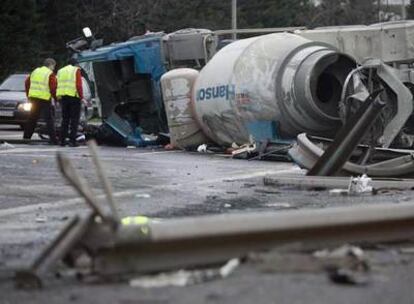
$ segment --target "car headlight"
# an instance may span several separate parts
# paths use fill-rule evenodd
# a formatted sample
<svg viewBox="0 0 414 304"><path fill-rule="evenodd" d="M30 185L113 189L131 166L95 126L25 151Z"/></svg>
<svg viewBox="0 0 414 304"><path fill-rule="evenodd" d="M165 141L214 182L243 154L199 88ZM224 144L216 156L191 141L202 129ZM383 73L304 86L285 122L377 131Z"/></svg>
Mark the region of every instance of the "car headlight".
<svg viewBox="0 0 414 304"><path fill-rule="evenodd" d="M19 104L18 109L18 110L28 112L30 112L32 108L32 104L30 103L21 103L23 104Z"/></svg>

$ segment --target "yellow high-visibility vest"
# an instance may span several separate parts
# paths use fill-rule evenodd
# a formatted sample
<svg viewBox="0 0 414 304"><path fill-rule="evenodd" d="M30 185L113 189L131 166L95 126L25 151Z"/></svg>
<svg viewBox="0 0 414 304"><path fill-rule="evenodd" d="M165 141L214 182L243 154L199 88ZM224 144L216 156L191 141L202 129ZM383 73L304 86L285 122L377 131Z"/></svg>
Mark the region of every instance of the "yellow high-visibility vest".
<svg viewBox="0 0 414 304"><path fill-rule="evenodd" d="M149 235L150 231L150 227L149 226L150 220L148 217L144 216L134 216L130 217L126 217L121 219L121 224L124 226L136 226L143 235Z"/></svg>
<svg viewBox="0 0 414 304"><path fill-rule="evenodd" d="M79 97L76 86L76 75L77 71L79 68L71 65L67 65L59 70L57 74L57 97L68 96L75 97Z"/></svg>
<svg viewBox="0 0 414 304"><path fill-rule="evenodd" d="M51 96L49 84L49 78L52 72L48 67L44 66L35 69L30 76L30 86L28 94L29 98L35 98L47 101L51 100Z"/></svg>

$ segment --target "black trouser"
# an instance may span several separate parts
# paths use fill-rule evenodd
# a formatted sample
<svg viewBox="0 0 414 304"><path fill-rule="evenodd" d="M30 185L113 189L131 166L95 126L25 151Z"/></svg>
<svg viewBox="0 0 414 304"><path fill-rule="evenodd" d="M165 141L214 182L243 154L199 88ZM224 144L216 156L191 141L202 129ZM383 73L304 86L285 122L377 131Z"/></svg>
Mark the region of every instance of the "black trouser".
<svg viewBox="0 0 414 304"><path fill-rule="evenodd" d="M31 99L32 106L30 115L28 123L25 124L23 139L30 139L35 131L39 117L42 115L46 121L49 138L51 143L57 143L55 128L54 113L53 108L50 101L45 101L37 99Z"/></svg>
<svg viewBox="0 0 414 304"><path fill-rule="evenodd" d="M61 102L62 108L62 113L61 136L61 143L64 143L68 135L69 126L70 124L70 131L69 138L71 143L76 143L76 137L80 118L81 104L80 98L76 97L66 96L62 96Z"/></svg>

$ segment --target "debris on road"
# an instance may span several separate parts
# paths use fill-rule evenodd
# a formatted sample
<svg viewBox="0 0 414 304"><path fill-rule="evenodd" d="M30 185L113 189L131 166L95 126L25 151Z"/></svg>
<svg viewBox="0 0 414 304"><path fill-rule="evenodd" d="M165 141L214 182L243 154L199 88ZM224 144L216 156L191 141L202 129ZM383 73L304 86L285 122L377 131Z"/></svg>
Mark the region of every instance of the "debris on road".
<svg viewBox="0 0 414 304"><path fill-rule="evenodd" d="M15 146L11 144L8 143L8 142L4 142L0 144L0 150L4 150L15 149Z"/></svg>
<svg viewBox="0 0 414 304"><path fill-rule="evenodd" d="M311 253L299 243L296 249L294 246L272 250L265 252L259 252L249 253L246 260L254 264L260 271L268 273L323 273L335 269L348 269L356 272L367 273L371 270L369 259L361 249L355 246L345 245L332 250L325 249Z"/></svg>
<svg viewBox="0 0 414 304"><path fill-rule="evenodd" d="M107 206L103 206L92 193L92 189L79 175L69 159L59 153L58 158L59 166L63 174L85 200L91 210L83 215L70 218L60 233L34 261L29 268L16 272L16 286L42 287L43 282L42 277L55 270L60 261L68 267L85 275L90 274L103 279L108 278L161 273L183 269L201 268L224 263L233 258L242 258L253 252L276 248L283 245L299 243L310 246L317 244L341 244L354 241L369 242L404 240L413 236L414 232L411 223L414 216L414 206L410 204L364 206L341 208L328 208L320 210L295 210L260 213L233 213L213 216L191 217L158 221L143 216L119 217L116 204L112 201L112 188L105 184L109 182L104 175L96 151L89 144L91 156L107 198ZM234 201L224 201L233 209L237 204L239 197ZM231 270L230 266L223 269L223 276ZM288 210L290 205L284 204L277 206Z"/></svg>
<svg viewBox="0 0 414 304"><path fill-rule="evenodd" d="M329 191L330 194L335 195L354 195L369 194L373 194L374 192L374 189L372 185L372 179L368 177L368 176L364 174L364 175L357 177L351 177L349 181L349 185L347 189L333 189ZM379 191L377 190L375 192L376 193Z"/></svg>
<svg viewBox="0 0 414 304"><path fill-rule="evenodd" d="M388 205L350 208L332 208L321 210L308 210L262 213L235 214L178 219L174 220L155 221L133 217L130 224L123 224L112 212L108 213L96 200L86 182L82 182L68 159L61 155L58 158L62 172L84 198L91 210L87 215L73 217L57 237L34 262L29 269L16 272L16 285L42 287L42 276L53 269L58 261L71 261L68 266L77 265L76 261L80 247L90 260L90 271L103 278L138 273L155 273L195 267L202 267L224 262L232 258L245 256L250 252L297 242L312 244L316 242L341 243L345 241L383 241L406 240L414 235L411 223L414 213L413 204ZM222 272L223 276L230 272L236 263L230 263ZM338 235L337 230L346 232ZM92 153L92 158L97 157L96 153ZM94 159L95 164L100 163ZM253 236L255 243L251 242Z"/></svg>
<svg viewBox="0 0 414 304"><path fill-rule="evenodd" d="M370 277L366 274L365 274L348 269L338 268L334 268L336 269L332 269L328 270L328 275L331 281L338 284L353 285L360 286L364 286L370 283Z"/></svg>
<svg viewBox="0 0 414 304"><path fill-rule="evenodd" d="M199 145L197 148L197 152L202 153L207 153L207 145L205 144L201 144L203 145Z"/></svg>
<svg viewBox="0 0 414 304"><path fill-rule="evenodd" d="M345 196L350 194L349 193L348 189L331 189L330 191L329 189L329 194L334 195L341 195Z"/></svg>
<svg viewBox="0 0 414 304"><path fill-rule="evenodd" d="M348 189L348 193L351 195L356 195L366 193L371 193L373 192L373 188L371 184L372 183L372 179L370 178L365 174L359 177L351 178L350 183Z"/></svg>
<svg viewBox="0 0 414 304"><path fill-rule="evenodd" d="M136 197L134 198L144 198L146 199L151 197L151 195L146 193L141 193L133 195Z"/></svg>
<svg viewBox="0 0 414 304"><path fill-rule="evenodd" d="M37 222L35 223L44 223L48 220L47 219L46 217L36 217L35 221Z"/></svg>
<svg viewBox="0 0 414 304"><path fill-rule="evenodd" d="M256 143L252 143L239 146L233 143L231 150L232 157L238 159L246 159L250 161L257 160L264 160L279 161L290 162L291 161L287 154L288 150L292 147L291 143L287 141L276 141L274 142L267 140Z"/></svg>
<svg viewBox="0 0 414 304"><path fill-rule="evenodd" d="M239 158L248 159L251 154L255 151L256 151L256 144L254 143L250 143L252 144L247 144L240 146L232 151L232 156L235 158Z"/></svg>
<svg viewBox="0 0 414 304"><path fill-rule="evenodd" d="M370 281L370 273L371 267L368 259L363 250L359 247L348 245L343 246L333 250L324 250L318 251L313 254L318 259L324 260L325 264L325 268L331 281L338 284L361 285L367 285Z"/></svg>
<svg viewBox="0 0 414 304"><path fill-rule="evenodd" d="M344 245L332 250L325 249L323 250L319 250L313 253L313 256L319 259L327 261L336 261L341 260L342 263L340 268L349 268L353 270L360 271L368 271L370 268L368 258L360 247L349 245Z"/></svg>
<svg viewBox="0 0 414 304"><path fill-rule="evenodd" d="M228 277L238 267L240 263L240 259L232 259L224 265L218 269L192 270L180 270L176 272L156 274L157 275L143 276L132 279L129 283L131 287L150 288L158 288L170 286L182 287L206 282L222 278Z"/></svg>
<svg viewBox="0 0 414 304"><path fill-rule="evenodd" d="M280 209L287 209L294 208L291 204L287 203L269 203L265 205L268 207L270 207Z"/></svg>

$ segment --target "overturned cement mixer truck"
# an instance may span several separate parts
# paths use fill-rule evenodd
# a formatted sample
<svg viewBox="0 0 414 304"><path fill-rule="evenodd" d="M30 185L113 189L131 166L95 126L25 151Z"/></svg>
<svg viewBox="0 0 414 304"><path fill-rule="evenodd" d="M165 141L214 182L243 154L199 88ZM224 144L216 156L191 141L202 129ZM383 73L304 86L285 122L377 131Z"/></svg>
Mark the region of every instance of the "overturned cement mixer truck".
<svg viewBox="0 0 414 304"><path fill-rule="evenodd" d="M274 33L235 41L218 51L199 72L192 69L176 69L164 74L161 80L165 105L173 144L182 148L194 147L209 140L223 146L238 145L266 140L294 139L300 133L332 138L341 127L373 93L386 104L365 138L378 146L387 147L394 145L409 147L413 146L414 125L411 120L413 108L413 99L411 91L414 87L414 22L407 21L366 26L332 27L310 30L298 30L291 33Z"/></svg>

